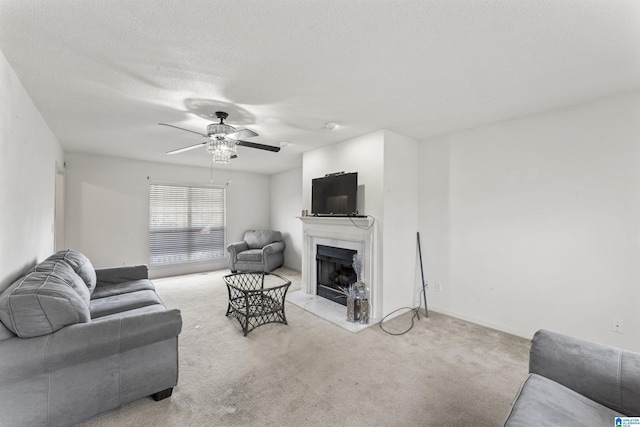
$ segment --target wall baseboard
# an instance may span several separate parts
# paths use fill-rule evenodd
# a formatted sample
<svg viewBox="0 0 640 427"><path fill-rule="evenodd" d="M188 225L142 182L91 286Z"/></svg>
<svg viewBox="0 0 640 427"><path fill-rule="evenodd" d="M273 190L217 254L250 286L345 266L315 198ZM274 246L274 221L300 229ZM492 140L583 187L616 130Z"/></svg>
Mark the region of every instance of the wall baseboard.
<svg viewBox="0 0 640 427"><path fill-rule="evenodd" d="M521 330L504 325L491 322L471 316L438 307L429 307L429 311L435 312L479 325L524 338L531 339L536 331L530 332Z"/></svg>

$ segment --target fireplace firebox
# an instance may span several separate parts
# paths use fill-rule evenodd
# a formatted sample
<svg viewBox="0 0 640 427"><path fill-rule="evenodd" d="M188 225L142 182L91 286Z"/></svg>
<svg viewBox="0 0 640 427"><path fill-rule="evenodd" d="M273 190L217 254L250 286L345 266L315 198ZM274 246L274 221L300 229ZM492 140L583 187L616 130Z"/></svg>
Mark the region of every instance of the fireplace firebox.
<svg viewBox="0 0 640 427"><path fill-rule="evenodd" d="M317 295L346 306L346 296L341 290L341 288L346 288L357 281L357 276L352 266L353 262L353 256L357 254L357 251L343 248L321 245L317 245L316 250L317 274L317 284L316 291Z"/></svg>

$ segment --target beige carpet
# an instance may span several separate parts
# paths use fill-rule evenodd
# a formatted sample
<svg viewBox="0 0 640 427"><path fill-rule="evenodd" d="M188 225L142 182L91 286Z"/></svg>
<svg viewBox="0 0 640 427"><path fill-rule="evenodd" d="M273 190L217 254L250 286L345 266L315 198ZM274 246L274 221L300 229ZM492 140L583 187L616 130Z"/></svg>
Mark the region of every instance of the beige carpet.
<svg viewBox="0 0 640 427"><path fill-rule="evenodd" d="M259 327L244 337L236 319L226 317L227 293L222 277L228 270L209 273L154 280L156 287L166 306L183 310L183 330L180 336L180 368L179 381L172 397L159 402L147 397L87 421L82 426L412 426L501 426L509 410L512 401L527 373L529 344L527 340L432 312L429 318L422 317L409 333L399 336L388 335L376 325L358 333L351 333L289 303L285 306L289 325L270 324ZM411 314L405 314L385 323L385 330L400 331L410 326ZM292 279L291 291L300 287L300 273L281 268L278 273Z"/></svg>

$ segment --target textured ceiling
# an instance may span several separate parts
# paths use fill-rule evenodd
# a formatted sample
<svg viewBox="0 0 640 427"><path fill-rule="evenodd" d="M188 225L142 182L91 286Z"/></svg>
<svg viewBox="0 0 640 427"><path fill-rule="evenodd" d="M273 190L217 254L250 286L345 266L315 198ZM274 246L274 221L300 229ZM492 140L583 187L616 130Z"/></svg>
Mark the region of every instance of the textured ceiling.
<svg viewBox="0 0 640 427"><path fill-rule="evenodd" d="M167 157L164 152L204 140L196 135L156 124L164 122L204 132L210 115L219 110L229 112L228 123L260 134L250 141L268 144L291 143L276 154L242 147L231 168L268 174L301 166L301 152L381 129L388 129L420 141L438 135L640 89L640 1L496 0L333 0L302 1L286 0L175 1L161 0L0 0L0 48L65 150L208 167L210 157L201 149ZM343 124L332 132L322 127L328 120Z"/></svg>

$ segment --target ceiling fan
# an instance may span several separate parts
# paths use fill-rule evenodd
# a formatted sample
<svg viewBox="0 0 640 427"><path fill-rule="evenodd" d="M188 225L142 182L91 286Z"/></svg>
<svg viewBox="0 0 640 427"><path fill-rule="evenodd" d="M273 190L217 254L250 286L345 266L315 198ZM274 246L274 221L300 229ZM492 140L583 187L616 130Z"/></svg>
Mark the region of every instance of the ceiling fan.
<svg viewBox="0 0 640 427"><path fill-rule="evenodd" d="M229 163L231 158L236 158L236 147L241 146L275 152L280 151L280 147L251 142L240 140L243 138L251 138L259 135L251 130L245 129L236 130L234 127L224 123L228 116L226 112L219 111L215 113L220 122L218 123L212 123L207 126L207 134L164 123L157 123L160 125L167 126L193 133L208 138L208 140L192 145L169 151L165 154L176 154L200 147L205 146L207 152L212 155L214 163Z"/></svg>

